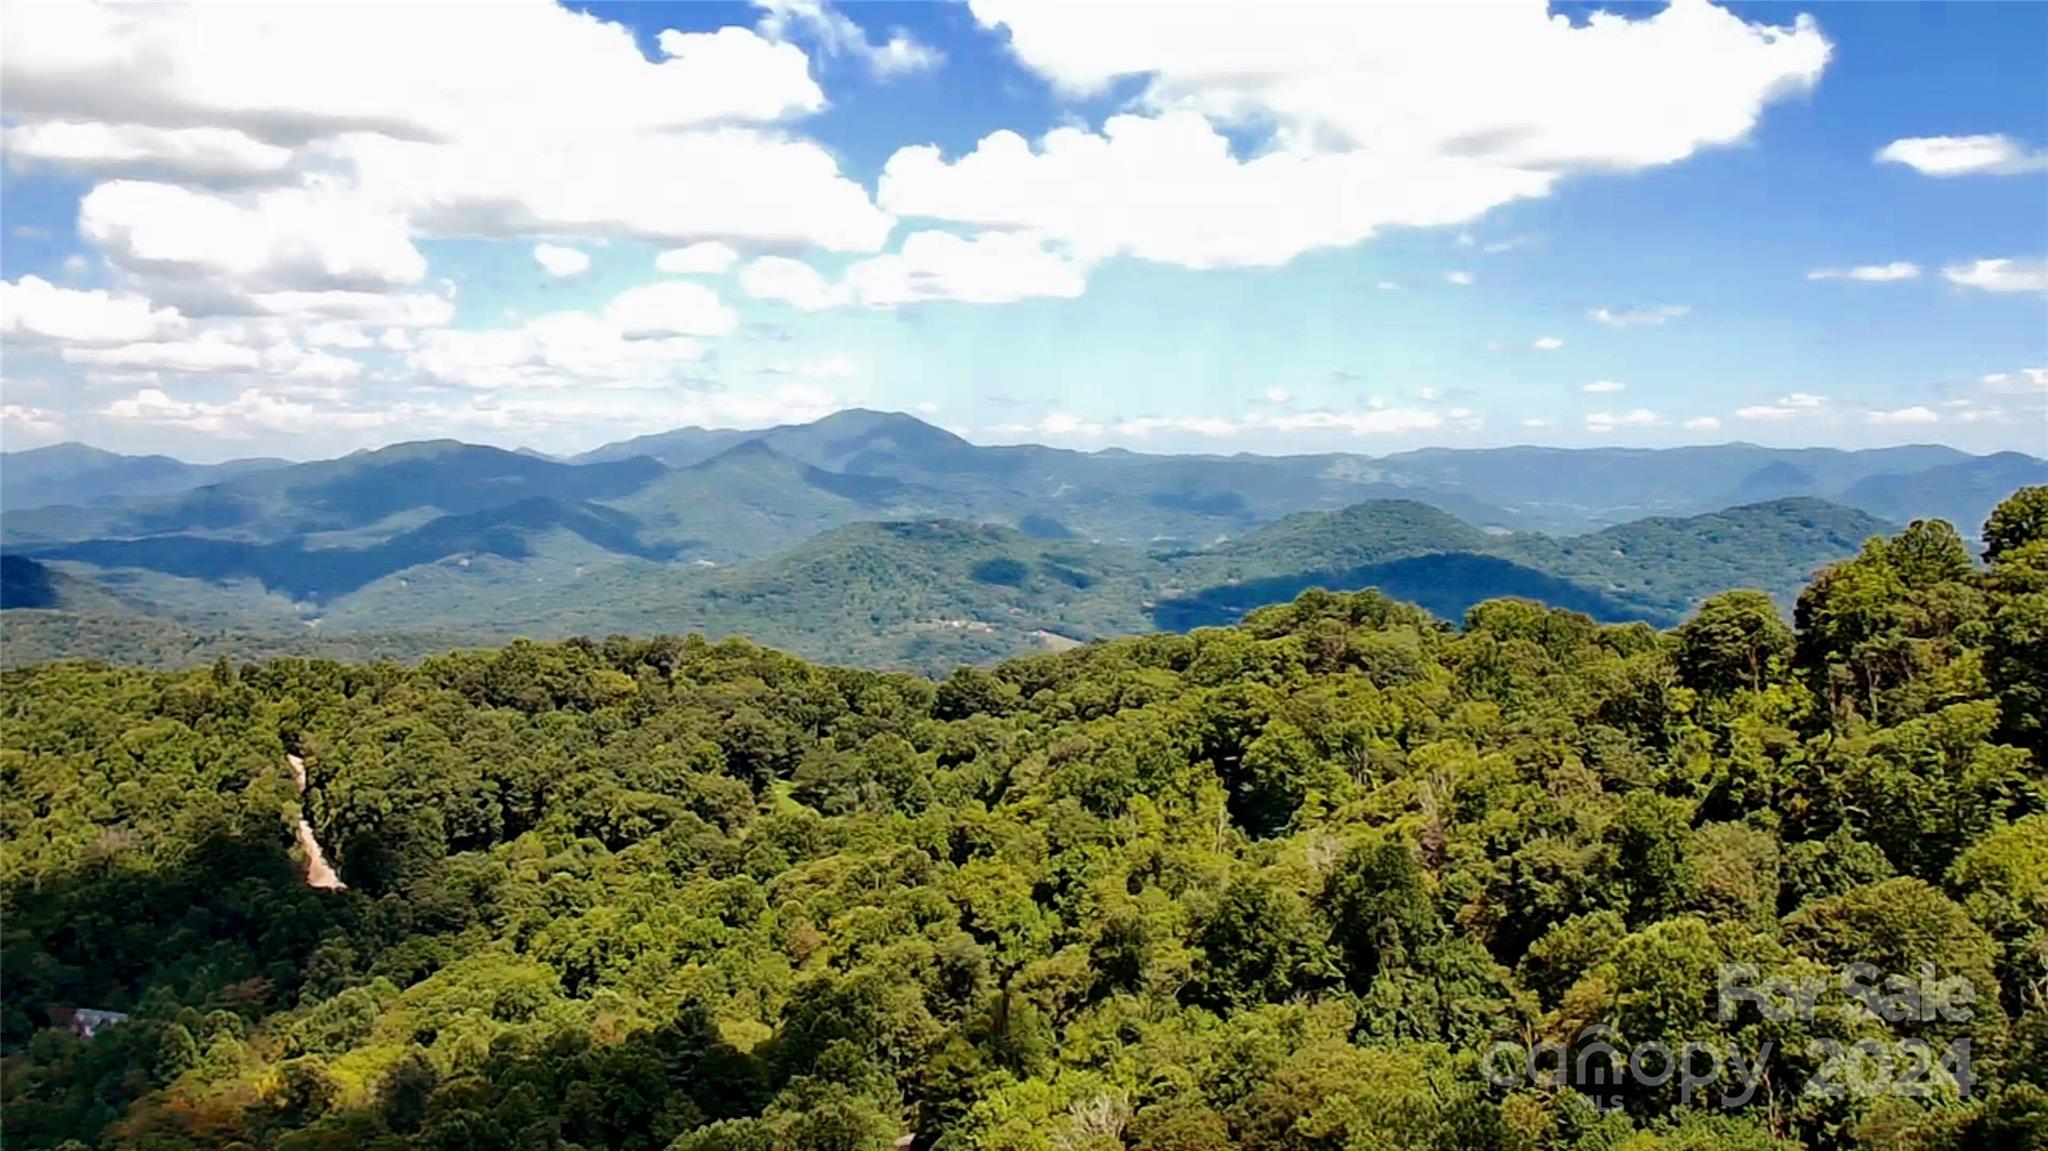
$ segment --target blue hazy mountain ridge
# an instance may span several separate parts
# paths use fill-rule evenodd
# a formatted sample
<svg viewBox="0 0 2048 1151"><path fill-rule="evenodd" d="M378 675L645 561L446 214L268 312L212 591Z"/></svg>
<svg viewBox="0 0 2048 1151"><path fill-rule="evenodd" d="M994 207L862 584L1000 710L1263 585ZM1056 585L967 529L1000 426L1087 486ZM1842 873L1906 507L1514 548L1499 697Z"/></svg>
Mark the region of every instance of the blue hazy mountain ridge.
<svg viewBox="0 0 2048 1151"><path fill-rule="evenodd" d="M470 636L691 629L757 634L818 658L919 665L950 653L1005 655L1041 632L1073 638L1222 622L1311 586L1378 586L1449 616L1490 595L1527 595L1606 619L1679 620L1699 593L1755 585L1783 597L1822 563L1854 552L1868 534L1921 515L1943 515L1972 537L1990 506L2019 485L2048 482L2048 463L2015 452L1977 458L1945 447L1783 450L1740 444L1667 450L1437 449L1387 456L1211 456L978 445L905 414L849 410L816 422L748 432L688 429L622 442L567 460L447 440L394 445L324 461L250 469L182 491L33 508L6 507L4 548L70 582L56 604L7 606L86 613L109 607L200 628L394 630ZM876 525L941 522L962 528L906 538ZM107 471L110 453L68 452ZM832 588L858 585L873 592L833 599Z"/></svg>
<svg viewBox="0 0 2048 1151"><path fill-rule="evenodd" d="M182 492L238 476L289 466L289 461L269 458L239 459L213 465L193 465L162 455L126 456L73 442L0 454L0 508L29 508L58 504L88 505Z"/></svg>

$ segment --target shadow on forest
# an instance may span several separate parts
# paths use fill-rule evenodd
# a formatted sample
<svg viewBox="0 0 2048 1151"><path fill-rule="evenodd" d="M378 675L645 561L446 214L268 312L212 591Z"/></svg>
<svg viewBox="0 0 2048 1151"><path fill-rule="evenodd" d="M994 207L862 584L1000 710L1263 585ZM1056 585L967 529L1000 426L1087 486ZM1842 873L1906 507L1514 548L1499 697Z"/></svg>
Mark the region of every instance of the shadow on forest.
<svg viewBox="0 0 2048 1151"><path fill-rule="evenodd" d="M1502 558L1470 553L1446 553L1412 557L1340 571L1310 571L1216 586L1158 601L1151 610L1152 621L1161 629L1177 631L1235 624L1246 612L1262 606L1292 602L1301 592L1318 587L1336 591L1352 591L1375 587L1394 599L1415 602L1443 620L1458 621L1472 605L1494 598L1520 597L1538 600L1556 608L1582 612L1601 622L1645 621L1661 627L1678 622L1663 612L1637 607L1584 586Z"/></svg>
<svg viewBox="0 0 2048 1151"><path fill-rule="evenodd" d="M163 987L183 1003L264 1012L295 1001L307 961L326 935L352 926L351 902L308 889L282 835L274 842L218 833L197 842L187 856L168 868L146 869L116 855L95 860L53 881L11 884L4 894L6 917L0 940L0 1002L5 1004L0 1038L11 1048L48 1023L51 1007L88 1007L130 1012L152 988Z"/></svg>

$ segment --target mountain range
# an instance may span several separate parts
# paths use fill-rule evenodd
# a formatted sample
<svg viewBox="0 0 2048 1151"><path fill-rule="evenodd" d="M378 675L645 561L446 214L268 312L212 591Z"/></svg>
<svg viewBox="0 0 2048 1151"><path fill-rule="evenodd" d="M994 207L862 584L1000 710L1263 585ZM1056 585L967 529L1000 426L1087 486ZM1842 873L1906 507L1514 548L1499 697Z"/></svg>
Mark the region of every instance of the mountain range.
<svg viewBox="0 0 2048 1151"><path fill-rule="evenodd" d="M1607 619L1675 623L1704 593L1753 585L1785 598L1819 565L1853 552L1867 536L1920 515L1948 517L1970 538L1995 501L2023 484L2048 482L2048 462L2017 453L1978 457L1936 445L1853 451L1727 445L1663 450L1437 449L1393 455L1199 456L978 445L907 415L850 410L812 423L749 431L688 428L613 444L567 460L452 441L413 442L306 464L262 459L203 466L66 445L0 456L8 661L145 651L158 663L200 658L212 650L408 653L505 636L697 631L744 634L815 658L927 669L1134 630L1217 624L1311 586L1378 586L1448 616L1492 595L1528 595Z"/></svg>

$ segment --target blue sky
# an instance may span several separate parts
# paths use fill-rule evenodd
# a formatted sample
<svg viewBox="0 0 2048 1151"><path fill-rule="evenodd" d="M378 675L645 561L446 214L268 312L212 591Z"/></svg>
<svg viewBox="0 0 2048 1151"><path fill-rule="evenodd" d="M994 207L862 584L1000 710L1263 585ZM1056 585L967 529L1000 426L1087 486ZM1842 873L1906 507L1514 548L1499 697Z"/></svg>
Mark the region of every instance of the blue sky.
<svg viewBox="0 0 2048 1151"><path fill-rule="evenodd" d="M204 460L268 452L304 458L430 434L563 451L678 425L764 426L857 405L913 411L975 439L1169 451L1396 451L1430 444L1943 443L2048 453L2048 5L1641 5L1404 9L1075 7L978 0L967 3L522 5L496 10L310 7L271 17L29 4L6 11L3 438L10 449L65 439ZM361 91L368 61L389 82Z"/></svg>

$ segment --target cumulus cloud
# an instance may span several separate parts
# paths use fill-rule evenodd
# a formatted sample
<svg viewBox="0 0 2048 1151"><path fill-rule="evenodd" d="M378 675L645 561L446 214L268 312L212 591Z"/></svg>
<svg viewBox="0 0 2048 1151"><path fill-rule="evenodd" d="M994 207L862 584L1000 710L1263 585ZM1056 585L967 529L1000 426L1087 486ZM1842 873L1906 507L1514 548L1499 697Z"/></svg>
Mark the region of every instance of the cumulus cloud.
<svg viewBox="0 0 2048 1151"><path fill-rule="evenodd" d="M274 313L300 293L400 294L428 275L417 239L433 236L600 238L878 251L894 223L821 145L789 130L789 122L825 107L804 50L746 27L658 34L651 60L627 27L540 0L495 4L486 20L464 5L358 5L314 0L277 19L203 5L8 5L0 15L8 56L6 144L11 161L100 180L79 205L79 230L133 286L189 315ZM363 81L363 60L378 61L376 82Z"/></svg>
<svg viewBox="0 0 2048 1151"><path fill-rule="evenodd" d="M1721 420L1712 416L1700 416L1686 419L1682 425L1686 430L1701 431L1715 431L1721 427Z"/></svg>
<svg viewBox="0 0 2048 1151"><path fill-rule="evenodd" d="M1475 282L1474 277L1470 272L1459 270L1447 271L1444 277L1447 282L1459 286L1470 286Z"/></svg>
<svg viewBox="0 0 2048 1151"><path fill-rule="evenodd" d="M1982 376L1979 382L1986 389L1996 394L2025 395L2048 394L2048 367L2027 367L2014 372L1993 373Z"/></svg>
<svg viewBox="0 0 2048 1151"><path fill-rule="evenodd" d="M718 241L704 241L699 243L661 252L656 259L657 270L670 274L724 274L739 260L739 253L729 245Z"/></svg>
<svg viewBox="0 0 2048 1151"><path fill-rule="evenodd" d="M1680 4L1640 20L1599 12L1576 26L1538 2L1488 7L1482 19L1456 5L1274 5L1195 7L1162 22L1148 5L1088 6L976 0L971 11L984 26L1004 28L1017 59L1066 94L1097 96L1121 80L1142 79L1135 110L1108 117L1099 130L1062 126L1035 142L997 131L955 160L930 147L903 148L886 164L878 197L888 211L973 225L1043 231L1089 259L1118 254L1189 267L1278 265L1312 249L1354 245L1385 226L1455 225L1513 200L1547 195L1562 176L1586 170L1630 170L1665 164L1745 138L1769 102L1813 85L1827 62L1830 46L1810 20L1783 29L1754 25L1709 4ZM1238 129L1257 132L1266 144L1243 156L1227 136Z"/></svg>
<svg viewBox="0 0 2048 1151"><path fill-rule="evenodd" d="M395 418L395 413L367 411L344 411L291 398L258 388L244 389L231 400L220 402L175 399L160 388L148 388L105 405L98 414L110 420L178 428L189 431L240 439L259 431L290 432L381 426Z"/></svg>
<svg viewBox="0 0 2048 1151"><path fill-rule="evenodd" d="M1689 307L1677 305L1659 305L1632 309L1611 309L1604 307L1597 307L1588 311L1588 318L1607 326L1620 328L1646 326L1661 326L1669 321L1689 314Z"/></svg>
<svg viewBox="0 0 2048 1151"><path fill-rule="evenodd" d="M291 163L293 151L231 128L203 127L167 128L144 125L67 121L44 121L10 128L3 134L9 162L17 166L54 168L78 175L106 175L121 172L144 173L205 183L246 181L282 175Z"/></svg>
<svg viewBox="0 0 2048 1151"><path fill-rule="evenodd" d="M535 317L516 327L489 329L441 329L422 332L406 355L407 365L425 377L452 386L483 390L659 386L675 382L679 371L704 357L702 338L730 333L738 317L713 290L689 281L661 281L629 289L615 297L601 313L561 312Z"/></svg>
<svg viewBox="0 0 2048 1151"><path fill-rule="evenodd" d="M1930 424L1939 422L1940 416L1931 408L1916 405L1892 410L1872 410L1866 413L1866 418L1871 424L1884 425Z"/></svg>
<svg viewBox="0 0 2048 1151"><path fill-rule="evenodd" d="M43 408L12 403L0 404L0 428L12 435L26 436L33 439L54 439L63 434L65 427L65 418L61 413Z"/></svg>
<svg viewBox="0 0 2048 1151"><path fill-rule="evenodd" d="M1120 436L1143 440L1160 433L1174 433L1213 438L1227 438L1239 435L1244 428L1236 421L1224 418L1187 416L1177 417L1144 416L1125 420L1116 424L1113 430Z"/></svg>
<svg viewBox="0 0 2048 1151"><path fill-rule="evenodd" d="M1842 268L1827 268L1813 269L1806 274L1806 279L1814 281L1843 279L1864 282L1891 282L1916 279L1922 271L1915 263L1901 261L1878 265L1867 265Z"/></svg>
<svg viewBox="0 0 2048 1151"><path fill-rule="evenodd" d="M1587 430L1596 433L1604 433L1623 428L1655 427L1664 422L1656 412L1644 407L1621 412L1599 411L1586 414L1583 422Z"/></svg>
<svg viewBox="0 0 2048 1151"><path fill-rule="evenodd" d="M690 281L663 281L638 286L624 291L612 300L605 310L605 320L622 335L631 339L672 336L718 336L731 332L738 324L738 315L725 305L716 291Z"/></svg>
<svg viewBox="0 0 2048 1151"><path fill-rule="evenodd" d="M591 256L582 249L541 242L533 248L533 256L537 264L551 276L559 278L575 276L588 271L591 266Z"/></svg>
<svg viewBox="0 0 2048 1151"><path fill-rule="evenodd" d="M740 271L741 290L753 298L780 301L805 312L853 305L882 308L937 301L994 304L1034 298L1076 298L1086 290L1086 268L1082 262L1047 246L1043 238L1029 233L987 232L968 237L927 229L907 235L897 251L863 259L848 266L839 282L833 283L805 261L771 255L748 262Z"/></svg>
<svg viewBox="0 0 2048 1151"><path fill-rule="evenodd" d="M1737 418L1749 421L1783 421L1814 413L1827 406L1827 398L1816 394L1795 392L1780 397L1773 403L1741 407L1734 412Z"/></svg>
<svg viewBox="0 0 2048 1151"><path fill-rule="evenodd" d="M1623 391L1627 386L1624 382L1609 380L1597 380L1581 386L1580 391L1591 394L1605 394Z"/></svg>
<svg viewBox="0 0 2048 1151"><path fill-rule="evenodd" d="M1098 421L1067 411L1054 411L1033 422L1014 421L998 424L988 429L992 435L1007 439L1038 435L1059 438L1099 439L1106 430L1105 425Z"/></svg>
<svg viewBox="0 0 2048 1151"><path fill-rule="evenodd" d="M2001 133L1972 135L1905 138L1893 141L1876 154L1878 162L1903 164L1925 175L1942 178L1981 174L2010 175L2048 170L2048 150L2030 148Z"/></svg>
<svg viewBox="0 0 2048 1151"><path fill-rule="evenodd" d="M1359 409L1295 409L1275 405L1286 402L1270 400L1270 393L1259 397L1267 406L1254 406L1239 416L1147 415L1106 422L1070 412L1056 411L1034 421L1005 422L988 429L993 435L1012 440L1035 435L1066 439L1098 440L1108 435L1133 440L1146 440L1156 436L1180 436L1217 440L1258 433L1292 435L1313 434L1372 437L1451 429L1470 431L1483 427L1483 416L1467 407L1435 407L1427 396L1420 404L1391 404L1378 397Z"/></svg>
<svg viewBox="0 0 2048 1151"><path fill-rule="evenodd" d="M1945 266L1942 270L1943 278L1958 285L1998 293L2021 292L2048 292L2048 258L1995 258L1977 260Z"/></svg>
<svg viewBox="0 0 2048 1151"><path fill-rule="evenodd" d="M0 282L0 335L13 339L85 345L120 344L151 340L183 329L187 321L175 309L154 307L146 297L98 290L76 290L57 286L37 276L27 275L12 283Z"/></svg>
<svg viewBox="0 0 2048 1151"><path fill-rule="evenodd" d="M1553 336L1544 336L1536 339L1532 345L1536 350L1550 351L1559 349L1564 346L1564 340Z"/></svg>
<svg viewBox="0 0 2048 1151"><path fill-rule="evenodd" d="M763 34L774 40L786 40L796 36L817 44L821 51L830 56L846 56L861 61L874 77L888 79L934 68L943 63L944 55L898 28L881 41L873 40L855 21L823 0L756 0L767 11L760 25Z"/></svg>
<svg viewBox="0 0 2048 1151"><path fill-rule="evenodd" d="M1042 237L1026 233L990 232L967 238L940 231L917 231L904 238L900 251L860 260L846 270L844 288L863 304L874 308L948 299L972 303L999 303L1032 298L1076 298L1086 289L1085 265L1049 247Z"/></svg>
<svg viewBox="0 0 2048 1151"><path fill-rule="evenodd" d="M331 182L237 196L148 181L114 180L96 186L79 202L78 231L120 268L172 278L224 283L242 292L351 290L377 291L419 283L428 272L425 259L412 242L407 220Z"/></svg>
<svg viewBox="0 0 2048 1151"><path fill-rule="evenodd" d="M781 302L803 311L816 311L838 306L846 301L845 293L835 289L818 270L800 260L777 255L754 259L740 269L739 280L741 290L751 298Z"/></svg>

